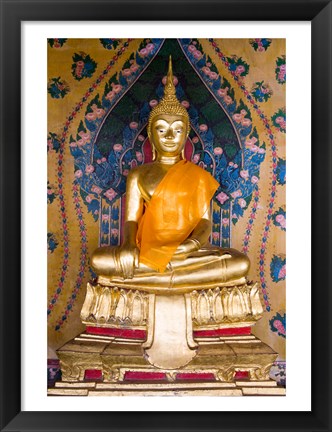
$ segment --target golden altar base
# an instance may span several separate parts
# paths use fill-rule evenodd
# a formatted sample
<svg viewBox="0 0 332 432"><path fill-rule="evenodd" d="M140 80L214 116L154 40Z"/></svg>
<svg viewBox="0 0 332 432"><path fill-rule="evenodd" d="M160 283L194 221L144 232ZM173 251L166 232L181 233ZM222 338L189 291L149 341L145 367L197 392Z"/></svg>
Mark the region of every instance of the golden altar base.
<svg viewBox="0 0 332 432"><path fill-rule="evenodd" d="M88 283L86 297L81 313L82 321L88 329L58 350L63 382L57 382L55 389L49 389L49 395L168 395L247 395L252 394L277 395L286 393L269 378L270 368L278 356L273 350L249 332L263 312L257 284L197 290L165 296L157 292L149 292L120 288L115 285L104 286L99 283Z"/></svg>

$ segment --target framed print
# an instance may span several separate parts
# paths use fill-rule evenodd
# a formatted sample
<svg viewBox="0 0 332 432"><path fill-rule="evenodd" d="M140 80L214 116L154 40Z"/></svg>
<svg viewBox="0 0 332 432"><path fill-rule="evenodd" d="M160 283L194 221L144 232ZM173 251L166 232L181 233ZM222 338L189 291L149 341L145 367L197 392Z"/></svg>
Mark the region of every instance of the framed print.
<svg viewBox="0 0 332 432"><path fill-rule="evenodd" d="M89 1L60 3L3 0L2 5L2 110L1 271L2 279L1 430L170 430L175 426L180 430L225 430L276 429L331 430L328 405L331 389L329 369L330 333L330 231L331 2L308 1L255 3L227 2L139 2ZM155 225L159 237L170 219L191 210L183 231L170 234L175 245L161 273L156 251L167 247L149 241ZM134 273L127 278L128 261L136 254L123 246L131 234L137 244L139 264L132 263ZM152 213L157 197L162 196L162 230ZM151 188L159 174L145 167L161 167L167 174L154 193ZM107 274L111 261L118 276L113 279ZM164 168L173 159L178 171ZM177 142L175 159L171 154L171 143ZM189 168L191 183L182 181ZM207 199L204 194L208 184L212 191ZM206 217L194 208L207 208ZM174 252L182 256L173 261ZM188 194L190 205L184 203Z"/></svg>

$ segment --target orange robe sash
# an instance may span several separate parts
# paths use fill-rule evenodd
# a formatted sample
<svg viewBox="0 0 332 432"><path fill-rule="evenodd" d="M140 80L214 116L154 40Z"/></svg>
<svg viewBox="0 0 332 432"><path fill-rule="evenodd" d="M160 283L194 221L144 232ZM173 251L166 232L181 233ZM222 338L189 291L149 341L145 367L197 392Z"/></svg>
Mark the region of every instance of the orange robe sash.
<svg viewBox="0 0 332 432"><path fill-rule="evenodd" d="M172 167L158 185L150 201L146 206L145 211L139 224L137 236L137 244L140 249L140 262L159 272L164 272L178 246L187 239L209 207L211 199L219 184L208 172L188 161L182 160Z"/></svg>

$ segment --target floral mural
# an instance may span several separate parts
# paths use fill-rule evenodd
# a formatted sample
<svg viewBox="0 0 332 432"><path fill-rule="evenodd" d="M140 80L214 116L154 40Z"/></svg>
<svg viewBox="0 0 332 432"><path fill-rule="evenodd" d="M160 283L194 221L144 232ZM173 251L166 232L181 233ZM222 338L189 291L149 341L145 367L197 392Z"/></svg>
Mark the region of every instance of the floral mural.
<svg viewBox="0 0 332 432"><path fill-rule="evenodd" d="M152 151L146 128L149 113L163 95L168 57L172 53L174 78L177 96L189 114L191 129L185 149L185 157L210 172L220 184L211 204L212 224L210 243L224 247L234 247L249 255L251 262L250 279L259 281L265 313L257 325L266 342L279 354L279 362L285 360L285 314L277 312L285 309L286 260L284 238L286 230L285 186L286 180L285 138L286 126L285 90L286 74L285 39L168 39L146 38L137 39L49 39L48 105L48 125L47 144L48 166L47 200L48 204L48 346L54 351L82 328L79 317L87 281L94 276L89 261L92 251L99 245L118 245L121 240L126 181L130 168L152 161ZM53 62L59 65L55 75L52 68Z"/></svg>
<svg viewBox="0 0 332 432"><path fill-rule="evenodd" d="M66 81L61 79L61 77L57 77L55 78L51 78L48 83L48 92L52 98L57 99L61 99L65 97L66 95L70 90L69 86Z"/></svg>
<svg viewBox="0 0 332 432"><path fill-rule="evenodd" d="M272 40L271 39L263 38L262 39L258 38L259 39L250 39L250 44L253 48L256 51L260 52L264 52L268 49L271 44Z"/></svg>
<svg viewBox="0 0 332 432"><path fill-rule="evenodd" d="M72 58L73 59L72 70L72 74L76 80L80 81L84 78L90 78L96 70L97 64L89 55L83 52L79 52L81 53L75 53Z"/></svg>

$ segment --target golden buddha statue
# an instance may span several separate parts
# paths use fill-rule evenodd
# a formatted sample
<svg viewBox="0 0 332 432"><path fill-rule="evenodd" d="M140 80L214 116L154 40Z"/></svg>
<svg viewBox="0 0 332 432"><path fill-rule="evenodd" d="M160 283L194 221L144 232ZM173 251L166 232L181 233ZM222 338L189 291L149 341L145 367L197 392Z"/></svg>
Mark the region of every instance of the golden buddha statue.
<svg viewBox="0 0 332 432"><path fill-rule="evenodd" d="M103 285L115 284L119 287L155 292L181 292L226 286L245 285L250 263L248 257L234 249L224 249L207 244L211 229L210 201L219 185L217 181L205 170L184 159L184 148L190 129L188 112L177 99L173 80L171 56L163 99L151 111L148 124L148 134L153 150L154 158L153 162L135 168L128 174L126 190L126 205L123 242L121 246L100 247L94 252L92 258L92 266L98 277L97 282Z"/></svg>
<svg viewBox="0 0 332 432"><path fill-rule="evenodd" d="M200 394L188 384L181 384L181 380L200 381L205 376L214 386L202 389L203 394L220 395L264 394L264 384L269 394L281 394L269 379L270 368L277 355L273 350L251 334L251 328L263 314L257 283L247 283L246 277L249 269L249 258L234 249L223 249L209 245L208 241L211 229L210 201L219 184L208 172L184 159L183 152L189 131L189 117L187 111L178 101L173 83L172 66L170 59L164 97L151 112L148 124L148 134L155 155L154 162L137 167L130 172L127 182L124 240L121 246L97 248L92 257L92 265L98 276L96 281L88 282L86 296L81 312L82 323L86 325L86 330L57 351L60 361L63 381L70 381L74 386L55 389L52 394L76 394L77 390L92 395L113 394L144 394L143 389L157 395ZM104 380L94 389L82 389L85 381L92 377ZM253 383L243 383L243 390L233 382L245 375ZM158 383L154 389L149 379L164 379L164 384Z"/></svg>

